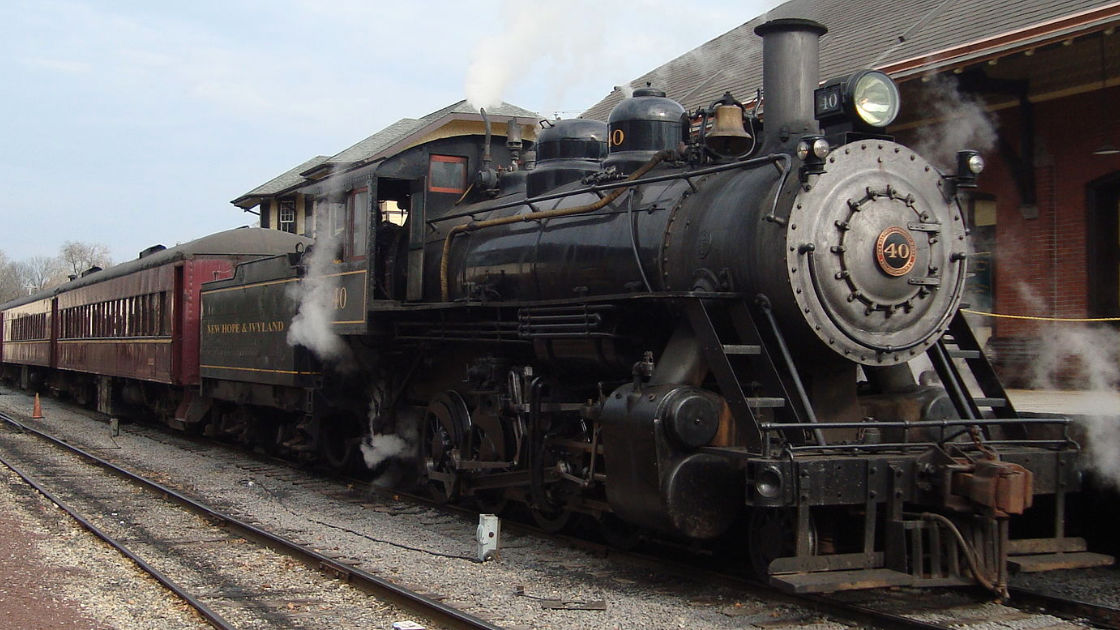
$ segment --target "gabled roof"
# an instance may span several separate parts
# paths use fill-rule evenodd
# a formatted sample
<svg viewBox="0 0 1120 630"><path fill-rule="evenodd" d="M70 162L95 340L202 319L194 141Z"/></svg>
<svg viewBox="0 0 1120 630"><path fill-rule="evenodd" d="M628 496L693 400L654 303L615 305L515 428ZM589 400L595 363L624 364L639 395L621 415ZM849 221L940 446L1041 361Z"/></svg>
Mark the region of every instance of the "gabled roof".
<svg viewBox="0 0 1120 630"><path fill-rule="evenodd" d="M754 27L775 18L807 18L824 24L830 31L821 38L820 76L822 80L863 68L879 68L900 80L936 70L942 70L997 57L1089 31L1101 30L1120 21L1120 1L1104 0L791 0L634 80L633 87L650 82L689 109L708 105L730 90L741 101L754 100L753 90L762 86L761 38L754 34ZM604 120L623 95L616 91L583 113L582 117Z"/></svg>
<svg viewBox="0 0 1120 630"><path fill-rule="evenodd" d="M367 163L392 155L413 143L431 131L453 120L465 120L482 121L479 112L463 100L431 113L419 119L402 119L306 171L302 175L314 178L330 171ZM499 106L488 110L487 115L494 122L512 117L521 118L534 122L541 118L538 114L504 102Z"/></svg>
<svg viewBox="0 0 1120 630"><path fill-rule="evenodd" d="M478 111L463 100L431 113L419 119L404 118L398 121L331 157L318 156L309 160L232 201L234 205L247 209L259 204L263 199L276 196L299 187L310 181L324 178L332 173L369 163L392 155L422 140L429 134L453 121L462 120L481 122L482 118ZM503 123L510 118L518 118L521 124L534 124L541 118L537 113L503 102L500 106L487 110L487 116L495 123Z"/></svg>
<svg viewBox="0 0 1120 630"><path fill-rule="evenodd" d="M274 196L279 194L302 183L305 179L300 174L330 159L328 156L316 156L235 199L231 203L243 208L250 208L258 204L262 198Z"/></svg>

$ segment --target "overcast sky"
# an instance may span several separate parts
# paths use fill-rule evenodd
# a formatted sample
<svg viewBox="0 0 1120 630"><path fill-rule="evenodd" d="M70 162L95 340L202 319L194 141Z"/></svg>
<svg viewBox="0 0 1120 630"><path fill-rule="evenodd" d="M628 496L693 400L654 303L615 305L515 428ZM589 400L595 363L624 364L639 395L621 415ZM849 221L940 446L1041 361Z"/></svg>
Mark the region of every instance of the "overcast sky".
<svg viewBox="0 0 1120 630"><path fill-rule="evenodd" d="M468 76L501 93L502 100L550 116L574 117L613 89L780 4L779 0L637 0L614 2L294 0L195 0L191 2L0 0L0 69L1 215L0 248L12 260L55 255L67 239L106 244L116 262L124 262L152 243L173 244L256 221L228 202L316 154L333 155L401 118L417 118L467 97Z"/></svg>

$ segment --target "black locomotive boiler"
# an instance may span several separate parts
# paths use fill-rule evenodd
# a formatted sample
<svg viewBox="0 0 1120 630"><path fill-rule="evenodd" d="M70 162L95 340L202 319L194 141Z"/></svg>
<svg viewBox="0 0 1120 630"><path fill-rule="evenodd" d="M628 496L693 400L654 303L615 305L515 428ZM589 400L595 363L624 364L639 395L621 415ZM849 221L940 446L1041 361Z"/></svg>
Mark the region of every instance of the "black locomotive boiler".
<svg viewBox="0 0 1120 630"><path fill-rule="evenodd" d="M691 113L650 86L621 101L606 124L583 119L545 123L531 146L511 121L501 143L490 135L440 138L362 163L299 190L317 203L318 241L312 251L251 261L201 290L201 381L180 421L345 467L360 457L447 500L468 500L490 511L518 501L545 527L562 528L575 513L596 518L609 538L621 542L646 534L676 540L745 543L756 571L791 591L826 591L894 585L982 584L1004 594L1009 572L1109 563L1066 532L1065 501L1079 487L1078 450L1062 418L1025 418L1014 409L959 311L968 267L967 227L959 203L984 166L978 153L962 150L956 170L946 174L884 133L899 109L898 90L882 72L862 71L818 85L818 39L826 30L812 21L783 19L762 25L764 71L761 119L730 96ZM325 327L345 351L321 360L288 342L293 320L325 307ZM383 448L386 441L413 445L414 452Z"/></svg>

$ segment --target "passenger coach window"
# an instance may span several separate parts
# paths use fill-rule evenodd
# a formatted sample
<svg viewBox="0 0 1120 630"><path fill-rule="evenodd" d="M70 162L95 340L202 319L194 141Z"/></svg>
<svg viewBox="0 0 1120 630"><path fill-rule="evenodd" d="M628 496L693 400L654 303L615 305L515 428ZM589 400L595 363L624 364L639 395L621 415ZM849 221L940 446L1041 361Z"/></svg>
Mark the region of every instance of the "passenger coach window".
<svg viewBox="0 0 1120 630"><path fill-rule="evenodd" d="M430 160L428 191L432 192L461 194L466 191L467 159L463 157L436 155L431 155Z"/></svg>
<svg viewBox="0 0 1120 630"><path fill-rule="evenodd" d="M279 213L278 226L280 230L291 233L295 233L296 217L295 204L295 200L281 200L279 206Z"/></svg>

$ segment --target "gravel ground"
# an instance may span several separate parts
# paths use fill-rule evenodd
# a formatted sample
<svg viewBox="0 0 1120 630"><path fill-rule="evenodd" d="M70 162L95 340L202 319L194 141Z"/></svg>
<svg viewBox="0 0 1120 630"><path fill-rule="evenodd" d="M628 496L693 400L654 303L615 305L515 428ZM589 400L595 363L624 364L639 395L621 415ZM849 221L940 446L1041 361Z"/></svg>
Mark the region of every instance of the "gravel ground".
<svg viewBox="0 0 1120 630"><path fill-rule="evenodd" d="M615 628L739 628L759 625L774 629L786 627L842 628L842 623L824 620L810 610L763 601L728 588L693 582L663 570L630 564L613 556L603 557L539 537L503 534L500 559L481 563L473 561L476 523L390 499L343 500L310 490L319 483L285 468L249 461L235 453L185 450L164 435L155 440L140 434L148 432L126 424L115 438L97 414L70 410L56 401L43 399L44 426L89 449L109 454L135 468L153 471L162 480L273 529L284 531L327 555L335 554L369 571L504 627L544 629L578 627ZM23 394L0 389L0 409L26 415L31 399ZM583 603L604 602L607 610L547 610L541 600L559 600L575 607Z"/></svg>
<svg viewBox="0 0 1120 630"><path fill-rule="evenodd" d="M823 618L808 609L762 600L733 588L700 583L655 567L641 566L614 555L603 557L539 537L504 533L500 558L481 564L473 561L475 523L370 493L362 499L340 497L324 483L282 467L256 462L232 452L206 451L165 436L146 437L150 431L124 424L120 436L111 438L107 425L96 414L64 410L57 402L44 400L45 425L92 449L103 449L135 468L156 471L158 477L269 528L281 530L319 550L497 624L513 629L587 627L614 629L645 628L844 628L845 624ZM27 415L31 398L0 389L0 409ZM604 603L606 610L554 610L543 607L541 599L572 603ZM1047 575L1059 585L1069 579L1059 572Z"/></svg>
<svg viewBox="0 0 1120 630"><path fill-rule="evenodd" d="M1111 567L1073 570L1045 573L1020 574L1011 580L1012 585L1058 597L1062 597L1120 608L1120 567L1115 565Z"/></svg>
<svg viewBox="0 0 1120 630"><path fill-rule="evenodd" d="M0 532L5 541L4 565L0 572L0 615L7 628L118 628L124 630L153 630L171 628L210 628L202 618L116 551L76 524L67 514L57 508L5 467L0 479Z"/></svg>

